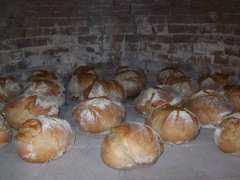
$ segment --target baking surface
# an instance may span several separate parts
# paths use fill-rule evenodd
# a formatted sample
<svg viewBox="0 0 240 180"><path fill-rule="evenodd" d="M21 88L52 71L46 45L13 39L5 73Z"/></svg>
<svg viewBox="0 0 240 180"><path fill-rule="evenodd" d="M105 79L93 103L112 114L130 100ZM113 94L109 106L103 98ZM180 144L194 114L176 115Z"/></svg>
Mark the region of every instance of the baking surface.
<svg viewBox="0 0 240 180"><path fill-rule="evenodd" d="M47 164L33 164L27 163L20 159L17 154L13 143L0 149L0 160L1 164L0 169L0 180L81 180L93 180L97 179L110 180L183 180L240 180L240 158L224 154L219 151L213 140L213 129L202 129L196 140L188 144L182 145L165 145L165 151L156 164L148 167L142 167L126 171L115 170L105 166L101 160L100 153L100 147L101 141L104 136L94 136L81 133L76 126L76 125L71 116L71 111L73 104L69 105L65 105L62 109L61 117L63 117L70 122L76 133L76 141L74 147L60 158ZM131 101L124 103L124 104L127 109L127 114L126 121L134 121L143 122L143 118L135 112Z"/></svg>

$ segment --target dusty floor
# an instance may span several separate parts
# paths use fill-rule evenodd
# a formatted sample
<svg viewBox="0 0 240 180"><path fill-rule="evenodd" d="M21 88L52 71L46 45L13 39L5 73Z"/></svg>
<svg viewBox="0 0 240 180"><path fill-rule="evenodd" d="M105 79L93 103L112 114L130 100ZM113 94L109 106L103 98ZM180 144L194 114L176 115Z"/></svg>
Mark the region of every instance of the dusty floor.
<svg viewBox="0 0 240 180"><path fill-rule="evenodd" d="M0 150L0 180L81 180L93 180L97 179L110 180L144 180L207 180L240 180L240 158L227 155L220 152L213 142L213 130L209 129L202 129L200 134L197 139L189 144L183 145L171 145L165 146L165 152L153 166L147 167L143 167L128 171L119 171L111 169L103 164L100 157L100 143L103 136L92 136L80 133L71 117L71 109L72 105L64 106L61 116L70 121L73 127L75 127L77 137L76 142L72 150L59 159L46 164L32 164L22 161L17 155L14 147L14 143L5 147ZM133 107L130 102L124 103L128 110L127 121L143 121L143 119L140 115L136 114Z"/></svg>

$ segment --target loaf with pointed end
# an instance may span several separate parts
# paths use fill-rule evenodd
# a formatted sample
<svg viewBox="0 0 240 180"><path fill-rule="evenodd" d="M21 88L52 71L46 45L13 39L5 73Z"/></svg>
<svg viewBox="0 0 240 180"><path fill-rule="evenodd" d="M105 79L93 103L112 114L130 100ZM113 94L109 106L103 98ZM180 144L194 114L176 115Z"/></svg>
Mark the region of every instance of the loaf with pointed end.
<svg viewBox="0 0 240 180"><path fill-rule="evenodd" d="M27 120L35 117L36 116L43 115L52 116L54 117L58 116L59 108L59 107L54 100L49 96L34 95L32 96L23 96L19 97L5 106L3 110L4 115L5 114L7 122L8 122L10 126L16 129L17 129Z"/></svg>
<svg viewBox="0 0 240 180"><path fill-rule="evenodd" d="M151 114L151 113L155 108L166 104L175 105L179 103L180 103L181 99L180 94L171 87L169 86L162 85L154 88L149 88L141 92L139 96L136 98L135 103L135 107L137 111L145 116L147 116Z"/></svg>
<svg viewBox="0 0 240 180"><path fill-rule="evenodd" d="M225 153L234 155L239 156L240 156L240 113L234 113L224 118L224 119L220 125L215 129L214 138L216 144L218 145L219 149Z"/></svg>
<svg viewBox="0 0 240 180"><path fill-rule="evenodd" d="M123 87L126 97L134 97L138 95L144 89L145 85L146 78L144 72L140 69L136 68L132 68L125 66L118 68L116 73L115 76L115 80Z"/></svg>
<svg viewBox="0 0 240 180"><path fill-rule="evenodd" d="M233 108L228 100L222 95L216 91L212 90L201 90L193 95L187 104L187 108L197 116L202 127L214 127L221 123L223 117L233 112Z"/></svg>
<svg viewBox="0 0 240 180"><path fill-rule="evenodd" d="M45 163L52 160L56 159L60 157L73 146L75 137L73 132L68 122L64 120L51 117L43 116L39 116L32 119L29 119L22 124L18 131L16 135L16 146L18 155L25 161L33 163Z"/></svg>
<svg viewBox="0 0 240 180"><path fill-rule="evenodd" d="M78 124L81 131L93 134L103 133L108 131L113 127L120 125L125 116L125 109L121 103L116 101L113 101L103 97L99 97L101 98L94 98L83 101L74 107L73 112L73 116L76 121Z"/></svg>
<svg viewBox="0 0 240 180"><path fill-rule="evenodd" d="M160 107L155 109L152 113L146 120L146 124L153 128L154 130L158 132L162 141L166 143L175 144L181 144L186 143L194 139L198 134L199 130L199 126L197 117L187 109L180 107L176 107L168 105L164 105L166 106Z"/></svg>
<svg viewBox="0 0 240 180"><path fill-rule="evenodd" d="M153 164L159 157L163 152L164 148L162 143L160 141L157 133L151 128L143 124L137 123L125 123L112 129L110 134L105 137L102 142L101 149L101 156L104 163L108 166L115 169L124 169L135 168L139 166Z"/></svg>

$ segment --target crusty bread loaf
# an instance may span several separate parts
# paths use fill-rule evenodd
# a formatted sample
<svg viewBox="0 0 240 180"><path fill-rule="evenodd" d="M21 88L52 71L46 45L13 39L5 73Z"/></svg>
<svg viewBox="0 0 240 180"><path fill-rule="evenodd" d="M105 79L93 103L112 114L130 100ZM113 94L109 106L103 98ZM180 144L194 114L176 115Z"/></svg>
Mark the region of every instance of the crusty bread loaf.
<svg viewBox="0 0 240 180"><path fill-rule="evenodd" d="M37 163L44 163L58 158L63 155L63 153L69 150L72 146L74 142L75 137L73 132L68 122L64 120L51 117L43 116L39 116L32 119L29 119L22 124L17 133L16 137L16 141L17 151L20 157L24 160L28 162Z"/></svg>
<svg viewBox="0 0 240 180"><path fill-rule="evenodd" d="M138 166L143 165L153 164L163 152L163 144L159 140L157 133L151 128L143 124L137 123L125 123L112 129L110 134L106 136L102 142L101 149L101 155L103 162L107 165L112 168L119 169L124 169L133 168Z"/></svg>
<svg viewBox="0 0 240 180"><path fill-rule="evenodd" d="M212 90L201 90L193 95L187 104L187 108L197 116L202 127L213 127L221 123L223 117L233 112L233 108L228 100L222 95L216 91Z"/></svg>
<svg viewBox="0 0 240 180"><path fill-rule="evenodd" d="M12 132L11 132L10 128L7 123L4 116L2 115L0 115L0 147L1 147L7 144L11 141L12 136Z"/></svg>
<svg viewBox="0 0 240 180"><path fill-rule="evenodd" d="M225 86L223 91L224 95L228 98L233 107L236 112L240 112L240 86L234 85L227 85L229 86Z"/></svg>
<svg viewBox="0 0 240 180"><path fill-rule="evenodd" d="M223 153L228 153L233 155L240 156L240 113L235 113L225 117L221 124L215 130L214 139L216 144L217 144L221 151L225 152Z"/></svg>
<svg viewBox="0 0 240 180"><path fill-rule="evenodd" d="M90 90L91 90L92 85L97 78L97 74L94 69L88 66L80 66L74 71L71 77L70 81L68 85L68 93L70 98L73 99L77 99L82 100L86 98L87 98L88 95Z"/></svg>
<svg viewBox="0 0 240 180"><path fill-rule="evenodd" d="M168 82L173 80L177 78L185 77L185 74L181 71L179 67L171 66L173 67L168 67L164 68L158 72L157 76L157 80L159 84L168 84Z"/></svg>
<svg viewBox="0 0 240 180"><path fill-rule="evenodd" d="M146 124L148 125L158 132L162 141L166 143L180 144L189 142L190 141L194 139L197 135L199 131L199 129L198 120L196 116L188 110L184 108L179 107L175 107L168 105L166 105L155 109L152 113L146 120Z"/></svg>
<svg viewBox="0 0 240 180"><path fill-rule="evenodd" d="M43 115L54 116L54 117L58 116L59 108L59 107L55 101L49 96L34 95L32 96L22 96L16 99L8 104L4 107L3 111L10 126L16 129L18 129L26 120L36 117L34 116Z"/></svg>
<svg viewBox="0 0 240 180"><path fill-rule="evenodd" d="M98 80L94 82L90 91L88 95L88 98L101 97L106 97L112 100L119 101L120 101L124 100L125 96L124 97L124 92L123 88L117 81L113 80Z"/></svg>
<svg viewBox="0 0 240 180"><path fill-rule="evenodd" d="M174 105L178 104L181 100L180 94L171 87L169 86L161 85L154 88L149 88L141 92L140 95L136 98L135 103L135 107L138 112L146 116L147 116L157 107L167 104Z"/></svg>
<svg viewBox="0 0 240 180"><path fill-rule="evenodd" d="M144 72L140 69L127 67L125 66L118 68L118 69L115 75L115 80L123 87L126 97L134 97L138 95L144 88L146 79Z"/></svg>
<svg viewBox="0 0 240 180"><path fill-rule="evenodd" d="M78 124L81 131L90 133L94 134L101 133L108 131L113 127L118 126L122 121L125 116L125 109L120 102L114 101L112 101L106 98L102 97L98 98L95 98L86 100L81 102L76 106L74 107L73 111L73 115L75 119Z"/></svg>
<svg viewBox="0 0 240 180"><path fill-rule="evenodd" d="M0 98L5 101L9 101L13 99L22 91L22 87L21 86L13 76L1 76L0 79Z"/></svg>
<svg viewBox="0 0 240 180"><path fill-rule="evenodd" d="M211 90L221 89L225 86L229 84L231 84L231 76L229 74L219 73L215 73L211 75L206 75L199 78L198 82L200 89L213 89Z"/></svg>

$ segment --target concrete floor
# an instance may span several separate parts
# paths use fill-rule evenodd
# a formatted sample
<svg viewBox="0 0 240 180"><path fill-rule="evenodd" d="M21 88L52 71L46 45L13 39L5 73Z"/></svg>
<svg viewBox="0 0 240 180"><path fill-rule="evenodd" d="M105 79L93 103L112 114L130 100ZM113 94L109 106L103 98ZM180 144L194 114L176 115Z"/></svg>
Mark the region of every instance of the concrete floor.
<svg viewBox="0 0 240 180"><path fill-rule="evenodd" d="M213 141L213 130L209 129L202 129L200 134L197 139L189 144L181 145L165 145L165 152L159 159L156 164L149 167L142 167L126 171L120 171L114 170L104 165L100 157L100 143L103 137L104 136L94 136L83 134L79 131L71 117L71 109L72 105L64 106L61 116L70 121L76 132L76 142L72 150L59 159L46 164L32 164L22 161L17 155L14 147L14 143L0 149L0 180L81 180L94 180L98 179L109 180L188 180L240 180L240 158L227 155L220 152ZM124 103L128 110L127 121L138 121L142 122L143 118L135 112L131 102Z"/></svg>

